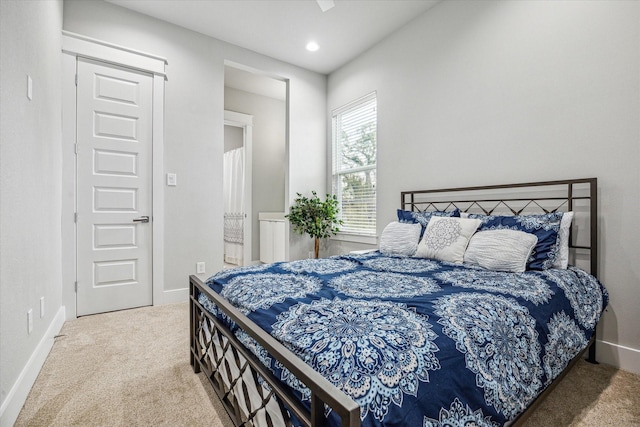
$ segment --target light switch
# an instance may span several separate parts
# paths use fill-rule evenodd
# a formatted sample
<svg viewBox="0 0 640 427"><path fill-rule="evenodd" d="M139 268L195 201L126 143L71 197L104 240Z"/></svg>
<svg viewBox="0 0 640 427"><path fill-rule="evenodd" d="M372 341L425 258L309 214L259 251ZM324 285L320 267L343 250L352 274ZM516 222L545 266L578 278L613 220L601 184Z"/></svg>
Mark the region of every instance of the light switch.
<svg viewBox="0 0 640 427"><path fill-rule="evenodd" d="M176 186L177 184L177 175L174 173L167 173L167 185L170 186Z"/></svg>

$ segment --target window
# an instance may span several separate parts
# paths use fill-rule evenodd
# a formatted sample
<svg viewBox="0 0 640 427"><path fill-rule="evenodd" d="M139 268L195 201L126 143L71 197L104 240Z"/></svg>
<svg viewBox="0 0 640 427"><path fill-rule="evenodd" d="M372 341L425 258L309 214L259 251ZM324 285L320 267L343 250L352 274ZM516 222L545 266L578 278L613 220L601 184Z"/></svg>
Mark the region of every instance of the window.
<svg viewBox="0 0 640 427"><path fill-rule="evenodd" d="M376 94L375 92L334 111L332 115L333 123L333 169L332 173L333 185L333 191L336 195L340 204L340 213L343 224L340 231L347 233L374 236L376 232L376 168L377 146L377 107Z"/></svg>

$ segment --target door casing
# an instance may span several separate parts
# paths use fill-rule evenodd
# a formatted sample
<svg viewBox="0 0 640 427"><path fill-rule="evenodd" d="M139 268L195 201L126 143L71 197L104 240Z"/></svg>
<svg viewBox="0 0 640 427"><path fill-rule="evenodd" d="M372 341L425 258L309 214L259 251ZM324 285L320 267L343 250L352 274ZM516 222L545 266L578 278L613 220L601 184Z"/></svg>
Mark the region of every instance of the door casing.
<svg viewBox="0 0 640 427"><path fill-rule="evenodd" d="M152 253L153 265L152 269L153 305L174 301L164 301L164 270L163 266L164 252L164 195L163 178L164 83L166 79L165 67L168 63L165 58L116 45L66 31L62 32L62 121L63 159L62 182L63 193L62 202L62 269L63 289L62 302L65 307L65 316L67 320L75 318L77 314L76 303L76 262L77 256L75 219L76 207L76 152L76 62L78 56L147 72L153 74L152 151L152 206L153 214Z"/></svg>

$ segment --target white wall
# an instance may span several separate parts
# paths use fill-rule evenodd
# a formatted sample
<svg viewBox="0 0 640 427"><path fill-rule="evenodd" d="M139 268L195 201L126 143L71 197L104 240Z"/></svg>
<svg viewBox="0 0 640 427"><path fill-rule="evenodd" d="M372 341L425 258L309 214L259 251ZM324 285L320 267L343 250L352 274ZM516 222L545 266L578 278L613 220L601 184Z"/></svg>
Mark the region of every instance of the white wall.
<svg viewBox="0 0 640 427"><path fill-rule="evenodd" d="M640 228L634 214L640 210L640 2L573 1L569 2L446 1L438 5L355 60L329 76L327 112L376 89L378 94L378 233L394 218L401 190L589 177L599 178L600 212L600 277L609 290L611 300L598 332L600 360L640 373L640 262Z"/></svg>
<svg viewBox="0 0 640 427"><path fill-rule="evenodd" d="M228 125L224 125L224 151L225 153L232 150L243 147L244 142L243 139L244 139L243 132L244 134L243 128Z"/></svg>
<svg viewBox="0 0 640 427"><path fill-rule="evenodd" d="M222 180L224 63L228 59L290 80L288 117L290 146L287 159L291 166L287 177L285 199L297 191L306 192L324 185L325 160L309 157L308 153L324 153L325 142L326 76L304 70L170 24L100 1L51 0L43 1L1 0L1 51L0 196L0 364L0 426L12 425L65 317L62 295L73 295L73 281L62 282L62 265L71 265L67 258L73 253L62 246L61 228L72 229L61 216L62 192L73 191L73 184L62 180L62 150L68 142L61 139L61 33L62 29L168 58L165 104L164 172L178 173L178 187L165 187L165 258L159 261L165 264L163 302L187 299L187 276L195 272L195 261L207 261L207 276L222 267ZM26 100L26 74L33 78L33 101ZM27 335L27 312L30 308L34 314L34 330ZM39 300L45 296L45 315L39 318Z"/></svg>
<svg viewBox="0 0 640 427"><path fill-rule="evenodd" d="M167 299L186 298L187 275L195 273L196 261L206 261L207 276L222 268L223 250L222 162L223 157L224 61L227 60L285 78L290 80L289 137L289 172L285 197L296 191L310 191L319 181L324 186L325 157L318 161L309 157L306 152L320 152L324 157L325 137L324 113L326 109L326 77L255 53L150 17L101 1L88 1L67 0L64 4L64 29L101 40L162 56L168 59L165 104L165 129L164 146L165 172L177 173L178 187L165 187L165 266L164 289Z"/></svg>
<svg viewBox="0 0 640 427"><path fill-rule="evenodd" d="M252 183L252 260L256 261L260 259L259 242L260 231L258 217L258 212L281 212L285 211L286 125L286 105L284 101L231 88L225 86L224 101L225 109L246 114L253 115L252 144L253 148Z"/></svg>
<svg viewBox="0 0 640 427"><path fill-rule="evenodd" d="M58 331L64 318L61 305L61 106L61 51L62 1L1 1L0 6L0 52L1 87L0 98L0 362L0 426L12 424L53 342L52 335ZM33 331L28 335L27 314L28 309L33 309ZM27 99L27 75L31 76L33 83L32 101ZM44 317L40 317L40 297L45 299Z"/></svg>

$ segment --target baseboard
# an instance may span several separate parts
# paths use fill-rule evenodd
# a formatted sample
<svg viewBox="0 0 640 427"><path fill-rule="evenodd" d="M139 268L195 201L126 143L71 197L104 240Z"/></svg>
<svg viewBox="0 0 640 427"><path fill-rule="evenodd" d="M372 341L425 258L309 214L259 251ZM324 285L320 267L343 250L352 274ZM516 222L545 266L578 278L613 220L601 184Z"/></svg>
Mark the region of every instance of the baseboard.
<svg viewBox="0 0 640 427"><path fill-rule="evenodd" d="M63 305L57 312L42 339L39 343L24 367L17 380L9 392L0 409L0 427L9 427L13 426L42 367L54 343L54 336L59 333L65 321L65 308Z"/></svg>
<svg viewBox="0 0 640 427"><path fill-rule="evenodd" d="M189 299L189 288L180 288L182 289L169 290L163 291L162 296L162 300L161 304L170 304L174 303L187 302Z"/></svg>
<svg viewBox="0 0 640 427"><path fill-rule="evenodd" d="M640 350L605 341L597 340L596 349L596 358L599 362L610 365L623 370L637 374L640 374Z"/></svg>

